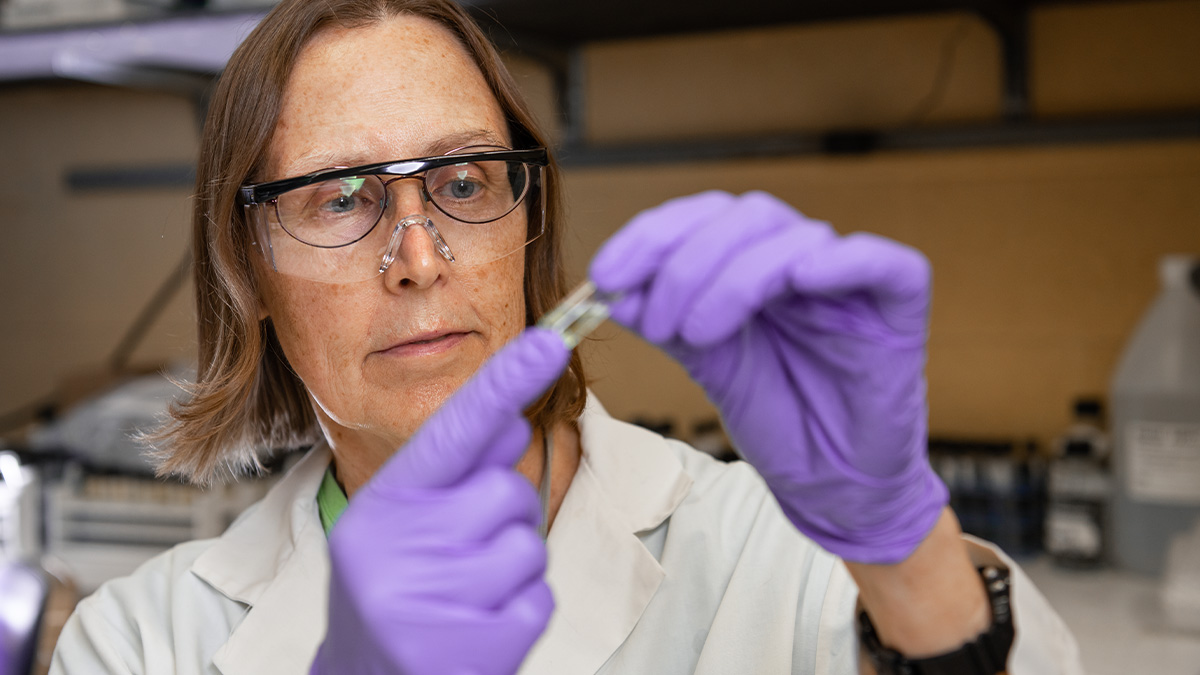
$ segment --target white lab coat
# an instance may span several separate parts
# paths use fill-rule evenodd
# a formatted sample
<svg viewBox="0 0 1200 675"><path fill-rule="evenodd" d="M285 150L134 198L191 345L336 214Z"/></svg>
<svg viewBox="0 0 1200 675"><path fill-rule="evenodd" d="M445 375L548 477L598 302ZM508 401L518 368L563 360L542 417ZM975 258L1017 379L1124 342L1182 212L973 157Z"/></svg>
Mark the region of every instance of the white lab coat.
<svg viewBox="0 0 1200 675"><path fill-rule="evenodd" d="M795 673L856 673L859 655L854 620L857 591L842 563L793 529L756 473L745 463L721 464L685 445L615 420L593 403L581 419L583 457L548 539L549 565L547 576L558 606L547 629L526 660L520 675ZM52 675L108 673L261 675L305 673L325 630L329 559L314 497L331 457L327 447L317 446L220 538L186 543L151 560L131 576L107 583L80 604L60 636L51 668ZM971 542L976 562L1002 563L1013 569L1013 600L1018 632L1009 671L1015 675L1082 673L1075 639L1028 579L1009 559L979 542Z"/></svg>

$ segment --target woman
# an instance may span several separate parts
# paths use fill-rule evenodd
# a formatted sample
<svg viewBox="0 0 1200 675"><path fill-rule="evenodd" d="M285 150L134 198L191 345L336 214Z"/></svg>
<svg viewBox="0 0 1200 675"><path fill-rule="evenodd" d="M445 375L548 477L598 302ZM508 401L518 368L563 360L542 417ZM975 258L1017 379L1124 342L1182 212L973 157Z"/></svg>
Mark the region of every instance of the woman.
<svg viewBox="0 0 1200 675"><path fill-rule="evenodd" d="M162 467L200 482L257 463L257 449L317 443L293 470L219 539L184 544L82 602L59 641L53 672L299 673L858 672L872 669L865 659L949 657L922 672L1000 671L1079 672L1078 656L1069 633L1018 569L983 546L964 540L925 457L923 367L929 276L923 257L899 245L868 236L839 237L768 196L710 193L674 201L639 216L598 253L589 276L613 301L613 317L680 360L715 402L747 463L719 464L684 446L611 419L587 396L582 366L555 333L529 327L563 295L557 167L495 52L460 9L436 0L295 0L282 2L239 47L219 84L202 144L194 225L201 352L194 397L175 412ZM1017 638L1010 651L1009 588L1000 569L1011 570ZM982 580L975 564L995 566Z"/></svg>

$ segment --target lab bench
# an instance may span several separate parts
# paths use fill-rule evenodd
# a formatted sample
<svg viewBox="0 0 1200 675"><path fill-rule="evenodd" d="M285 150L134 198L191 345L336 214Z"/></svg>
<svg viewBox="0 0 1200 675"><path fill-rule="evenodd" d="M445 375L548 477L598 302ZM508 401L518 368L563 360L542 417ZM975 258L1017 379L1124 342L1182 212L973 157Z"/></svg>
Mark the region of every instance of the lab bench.
<svg viewBox="0 0 1200 675"><path fill-rule="evenodd" d="M1160 607L1159 596L1161 581L1155 578L1109 568L1089 570L1066 569L1054 564L1047 555L1018 561L1073 632L1078 642L1088 675L1200 675L1200 632L1176 631L1167 625Z"/></svg>

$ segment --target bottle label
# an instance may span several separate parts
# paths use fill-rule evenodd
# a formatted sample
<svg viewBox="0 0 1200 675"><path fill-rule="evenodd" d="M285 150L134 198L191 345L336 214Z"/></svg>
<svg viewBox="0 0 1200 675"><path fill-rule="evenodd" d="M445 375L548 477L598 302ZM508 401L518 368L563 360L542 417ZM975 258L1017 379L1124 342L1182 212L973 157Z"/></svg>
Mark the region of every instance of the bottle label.
<svg viewBox="0 0 1200 675"><path fill-rule="evenodd" d="M1128 490L1132 498L1143 501L1189 505L1200 504L1200 424L1135 421L1128 424L1126 432L1128 467Z"/></svg>
<svg viewBox="0 0 1200 675"><path fill-rule="evenodd" d="M1050 553L1058 555L1072 555L1084 558L1093 558L1100 555L1102 548L1102 532L1099 521L1096 515L1083 508L1075 508L1064 505L1053 505L1048 512L1045 524L1045 546Z"/></svg>

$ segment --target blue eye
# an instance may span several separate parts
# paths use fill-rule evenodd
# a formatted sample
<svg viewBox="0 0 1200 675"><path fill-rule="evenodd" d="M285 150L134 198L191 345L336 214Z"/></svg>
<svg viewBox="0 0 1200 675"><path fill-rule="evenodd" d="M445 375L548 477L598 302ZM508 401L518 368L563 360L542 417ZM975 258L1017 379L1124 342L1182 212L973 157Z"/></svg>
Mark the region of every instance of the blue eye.
<svg viewBox="0 0 1200 675"><path fill-rule="evenodd" d="M346 214L356 209L364 199L361 190L366 180L363 176L334 181L330 181L322 187L322 191L334 193L331 197L320 202L320 209L336 214Z"/></svg>
<svg viewBox="0 0 1200 675"><path fill-rule="evenodd" d="M488 192L489 187L486 163L465 163L430 172L426 180L427 187L435 200L439 198L456 202L465 202L477 200Z"/></svg>
<svg viewBox="0 0 1200 675"><path fill-rule="evenodd" d="M335 213L346 213L354 209L356 201L352 196L338 196L324 205L326 209Z"/></svg>
<svg viewBox="0 0 1200 675"><path fill-rule="evenodd" d="M456 199L467 199L475 195L479 189L479 185L474 182L466 180L457 180L447 185L446 190L450 196Z"/></svg>

